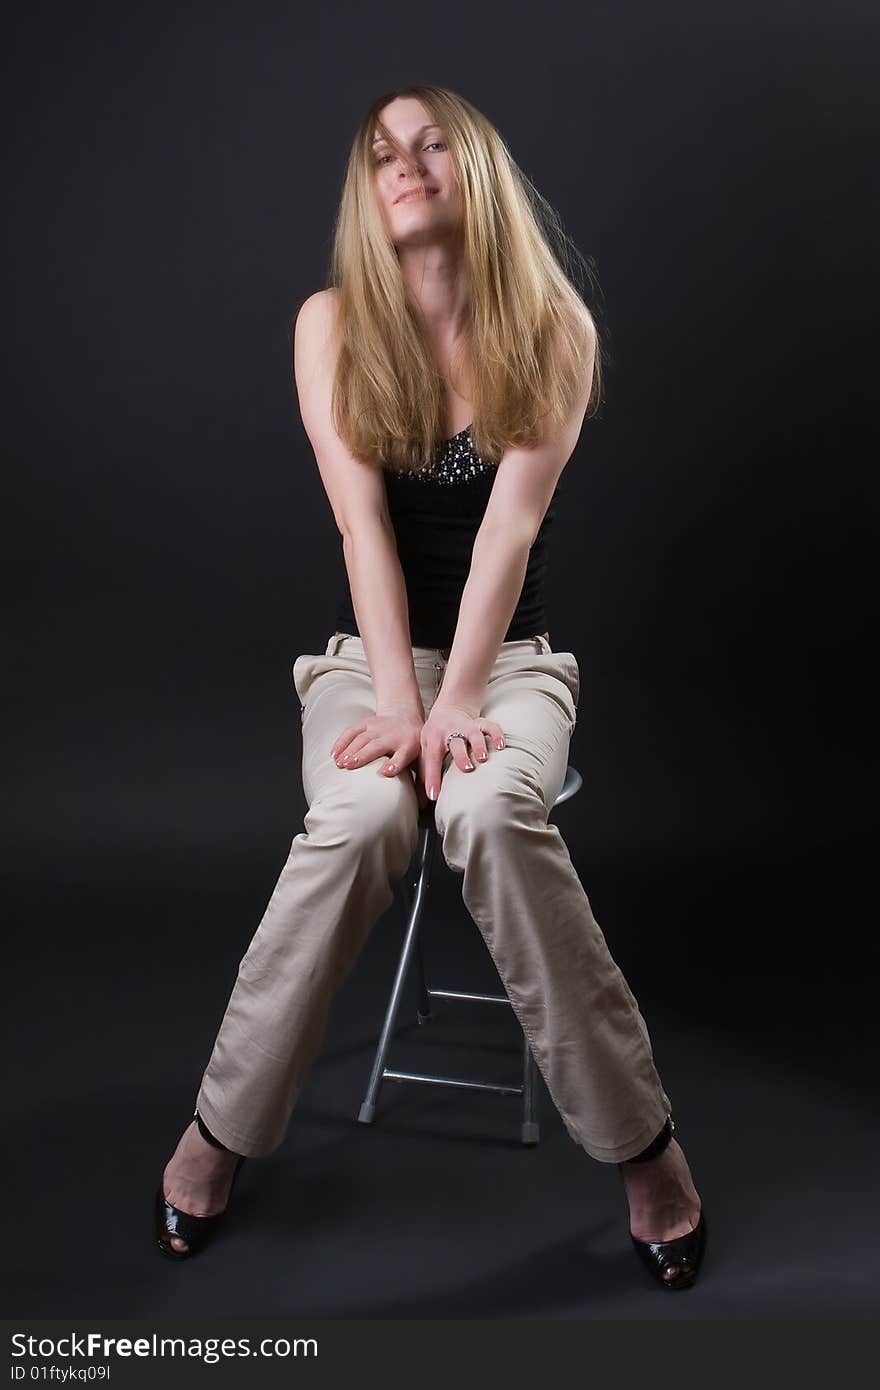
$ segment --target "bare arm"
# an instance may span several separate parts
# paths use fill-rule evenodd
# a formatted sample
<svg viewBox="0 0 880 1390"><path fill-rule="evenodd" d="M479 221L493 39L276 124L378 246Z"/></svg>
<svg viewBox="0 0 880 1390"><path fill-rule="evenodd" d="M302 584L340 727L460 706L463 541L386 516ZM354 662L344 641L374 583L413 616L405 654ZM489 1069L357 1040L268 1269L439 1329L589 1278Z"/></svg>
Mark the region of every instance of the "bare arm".
<svg viewBox="0 0 880 1390"><path fill-rule="evenodd" d="M552 430L534 448L509 450L500 462L484 517L475 540L468 578L463 591L455 634L443 684L444 698L478 713L489 676L521 593L530 551L564 467L573 452L581 430L592 379L584 382L583 393L563 427Z"/></svg>
<svg viewBox="0 0 880 1390"><path fill-rule="evenodd" d="M300 308L294 333L294 370L301 415L341 537L354 610L376 693L377 713L400 711L424 718L424 708L413 664L405 583L388 508L384 480L379 469L353 456L335 431L331 417L331 395L336 356L334 331L337 300L336 290L322 290L309 297Z"/></svg>
<svg viewBox="0 0 880 1390"><path fill-rule="evenodd" d="M534 448L507 450L499 464L487 508L475 540L469 573L462 595L455 634L440 695L423 730L425 786L439 791L445 735L454 729L464 729L467 718L478 718L491 672L521 593L530 551L562 472L578 441L590 395L593 374L592 364L565 425L552 428ZM466 746L458 740L451 748L456 764L465 768L470 762ZM479 735L471 741L477 759L485 754L485 742Z"/></svg>

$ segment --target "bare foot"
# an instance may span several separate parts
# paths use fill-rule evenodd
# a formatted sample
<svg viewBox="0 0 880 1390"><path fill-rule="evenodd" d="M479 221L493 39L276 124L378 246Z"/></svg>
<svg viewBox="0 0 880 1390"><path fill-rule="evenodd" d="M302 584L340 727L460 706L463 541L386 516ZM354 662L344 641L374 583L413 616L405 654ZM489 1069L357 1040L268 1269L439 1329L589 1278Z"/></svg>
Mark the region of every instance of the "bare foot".
<svg viewBox="0 0 880 1390"><path fill-rule="evenodd" d="M637 1239L647 1242L667 1241L686 1234L696 1228L701 1210L701 1200L693 1182L690 1170L682 1148L673 1136L663 1153L654 1158L640 1163L623 1162L621 1169L630 1211L630 1231ZM680 1265L671 1265L665 1272L665 1279L676 1279L680 1270Z"/></svg>
<svg viewBox="0 0 880 1390"><path fill-rule="evenodd" d="M201 1217L217 1214L225 1209L238 1157L237 1153L218 1149L203 1139L194 1118L182 1135L175 1151L163 1172L163 1193L166 1200L190 1215ZM169 1242L176 1251L184 1254L188 1249L187 1242L178 1235L169 1235Z"/></svg>

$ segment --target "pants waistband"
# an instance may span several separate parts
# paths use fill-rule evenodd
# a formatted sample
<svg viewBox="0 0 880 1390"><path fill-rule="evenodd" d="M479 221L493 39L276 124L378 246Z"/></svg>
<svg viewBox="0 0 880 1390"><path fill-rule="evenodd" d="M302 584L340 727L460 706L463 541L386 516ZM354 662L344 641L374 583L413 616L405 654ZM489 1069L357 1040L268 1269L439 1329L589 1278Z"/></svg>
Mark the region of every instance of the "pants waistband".
<svg viewBox="0 0 880 1390"><path fill-rule="evenodd" d="M540 633L531 637L503 642L499 651L514 650L518 648L532 648L539 654L553 653L551 645ZM451 647L437 648L412 645L413 662L432 662L438 660L447 661L451 652ZM337 655L346 644L356 644L364 652L363 641L359 636L338 631L333 633L327 645L325 655Z"/></svg>

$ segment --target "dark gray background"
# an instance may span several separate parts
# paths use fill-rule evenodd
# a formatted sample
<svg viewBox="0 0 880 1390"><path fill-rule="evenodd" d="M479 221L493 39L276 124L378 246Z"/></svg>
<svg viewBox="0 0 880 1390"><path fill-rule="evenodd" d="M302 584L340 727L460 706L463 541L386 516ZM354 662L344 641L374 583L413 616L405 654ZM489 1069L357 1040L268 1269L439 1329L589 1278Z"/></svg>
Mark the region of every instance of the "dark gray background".
<svg viewBox="0 0 880 1390"><path fill-rule="evenodd" d="M839 1233L838 1315L851 1315L863 1297L831 1170L792 1193L787 1144L843 1131L856 1240L876 1068L867 961L875 924L865 769L872 740L870 522L875 494L867 430L876 412L875 20L868 4L673 4L367 6L30 4L11 26L5 60L8 326L6 336L6 883L19 966L9 1016L19 1065L9 1100L18 1180L61 1182L62 1254L29 1212L13 1311L139 1313L160 1306L167 1272L149 1247L149 1195L190 1107L235 971L302 820L299 711L289 672L298 653L325 648L343 571L340 543L296 405L289 341L297 305L325 282L333 219L353 128L373 95L411 79L451 85L485 111L597 271L593 309L608 353L603 413L587 424L566 473L566 503L553 530L547 616L552 646L576 653L583 683L572 755L585 787L557 818L610 943L643 1007L699 1186L714 1138L714 1212L740 1240L717 1316L762 1316L748 1263L767 1260L778 1312L825 1298ZM382 1143L353 1123L400 938L394 920L376 932L342 1002L292 1150L326 1121L351 1145ZM604 1316L574 1279L506 1282L491 1265L480 1316ZM384 1285L369 1260L346 1294L310 1278L305 1311L397 1316L393 1253L385 1250ZM484 1120L484 1105L399 1089L388 1101L403 1124L424 1115L459 1137ZM808 1289L778 1273L794 1233L822 1233L821 1262ZM345 1179L393 1194L407 1152L391 1144L370 1185L349 1150L335 1155ZM222 1283L229 1312L277 1311L284 1297L268 1282ZM415 1293L410 1272L399 1277L417 1315L459 1314L460 1282ZM453 883L442 883L447 949L475 950ZM775 1155L775 1172L730 1172L730 1136L739 1154ZM547 1108L548 1131L582 1187L588 1172ZM788 1201L782 1230L770 1241L754 1193L775 1213ZM109 1270L107 1244L82 1245L83 1225L117 1233ZM334 1045L356 1049L350 1075L331 1070ZM451 1163L423 1142L418 1153L447 1182ZM620 1317L639 1271L620 1265ZM82 1203L82 1184L112 1195L112 1207ZM500 1134L512 1124L503 1103L489 1113ZM327 1234L316 1220L312 1239L328 1261ZM108 1129L127 1150L105 1153ZM336 1231L352 1259L352 1228Z"/></svg>

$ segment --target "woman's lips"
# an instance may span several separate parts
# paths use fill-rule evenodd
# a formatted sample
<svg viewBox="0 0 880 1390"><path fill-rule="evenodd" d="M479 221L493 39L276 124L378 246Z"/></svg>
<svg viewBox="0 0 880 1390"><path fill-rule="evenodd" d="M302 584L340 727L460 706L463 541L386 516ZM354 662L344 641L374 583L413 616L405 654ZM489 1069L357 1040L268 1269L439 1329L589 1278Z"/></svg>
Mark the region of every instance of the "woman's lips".
<svg viewBox="0 0 880 1390"><path fill-rule="evenodd" d="M422 195L421 190L411 190L395 200L395 203L410 201L415 198L421 199ZM436 189L430 188L425 190L426 196L431 196L439 192Z"/></svg>

